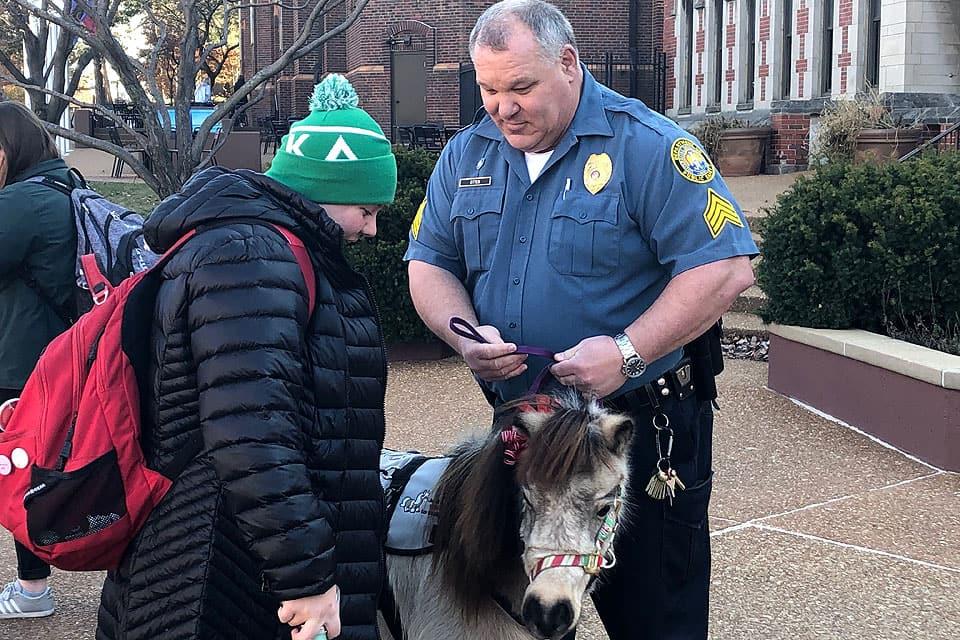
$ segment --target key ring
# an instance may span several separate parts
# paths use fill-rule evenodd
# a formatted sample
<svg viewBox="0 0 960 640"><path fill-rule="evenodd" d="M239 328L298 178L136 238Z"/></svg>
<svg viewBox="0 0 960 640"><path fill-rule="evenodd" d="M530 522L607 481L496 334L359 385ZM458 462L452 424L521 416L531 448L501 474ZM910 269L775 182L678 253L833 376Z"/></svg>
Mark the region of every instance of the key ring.
<svg viewBox="0 0 960 640"><path fill-rule="evenodd" d="M664 412L659 412L653 416L652 423L653 427L658 431L668 430L672 433L672 429L669 428L670 422L669 418ZM663 425L662 426L658 424L657 419L662 417L663 421Z"/></svg>

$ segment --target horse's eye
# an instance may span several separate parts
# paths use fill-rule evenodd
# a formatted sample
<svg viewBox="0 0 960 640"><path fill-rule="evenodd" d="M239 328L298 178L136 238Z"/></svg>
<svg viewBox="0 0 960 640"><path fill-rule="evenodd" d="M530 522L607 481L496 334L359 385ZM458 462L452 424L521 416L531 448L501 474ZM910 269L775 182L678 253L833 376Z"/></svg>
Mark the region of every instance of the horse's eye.
<svg viewBox="0 0 960 640"><path fill-rule="evenodd" d="M603 506L597 513L597 517L601 519L605 518L606 516L609 512L611 508L610 504Z"/></svg>

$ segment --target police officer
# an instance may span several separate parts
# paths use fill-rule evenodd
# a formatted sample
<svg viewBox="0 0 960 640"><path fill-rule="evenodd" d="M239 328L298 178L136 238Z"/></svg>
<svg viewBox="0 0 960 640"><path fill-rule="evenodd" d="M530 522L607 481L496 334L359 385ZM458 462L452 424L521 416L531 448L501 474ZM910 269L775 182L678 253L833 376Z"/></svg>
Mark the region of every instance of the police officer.
<svg viewBox="0 0 960 640"><path fill-rule="evenodd" d="M515 353L518 342L557 352L552 372L561 383L606 399L612 406L633 414L635 429L631 457L632 512L617 538L618 563L593 594L598 612L612 640L706 638L710 563L707 509L712 483L712 411L709 394L697 396L694 379L712 379L712 371L693 372L683 347L707 332L753 279L749 258L758 253L742 214L717 171L697 142L671 121L598 84L579 60L571 25L556 7L539 0L506 0L490 7L479 19L470 37L470 51L487 114L447 143L411 229L408 253L411 296L424 322L462 355L494 404L523 395L543 363ZM456 336L447 326L452 315L474 322L489 345ZM672 456L665 456L672 433Z"/></svg>

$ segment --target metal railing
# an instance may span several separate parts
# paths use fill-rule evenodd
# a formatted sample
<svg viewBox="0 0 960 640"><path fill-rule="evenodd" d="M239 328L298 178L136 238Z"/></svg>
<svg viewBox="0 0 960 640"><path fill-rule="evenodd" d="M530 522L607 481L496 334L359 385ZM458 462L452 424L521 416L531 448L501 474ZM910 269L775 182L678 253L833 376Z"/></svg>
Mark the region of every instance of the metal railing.
<svg viewBox="0 0 960 640"><path fill-rule="evenodd" d="M938 152L949 150L960 151L960 120L948 128L903 156L898 160L901 162L908 160L929 151Z"/></svg>
<svg viewBox="0 0 960 640"><path fill-rule="evenodd" d="M583 62L599 82L628 97L639 98L650 108L661 113L665 112L666 94L666 54L658 49L650 56L633 56L632 61L608 52L600 59L583 58Z"/></svg>

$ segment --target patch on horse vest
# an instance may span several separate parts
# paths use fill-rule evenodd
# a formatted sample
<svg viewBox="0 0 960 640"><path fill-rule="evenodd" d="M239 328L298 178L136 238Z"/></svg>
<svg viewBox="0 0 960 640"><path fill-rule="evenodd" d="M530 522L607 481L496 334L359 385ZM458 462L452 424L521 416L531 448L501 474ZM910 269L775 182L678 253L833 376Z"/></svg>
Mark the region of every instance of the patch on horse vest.
<svg viewBox="0 0 960 640"><path fill-rule="evenodd" d="M385 495L385 501L389 523L385 549L387 553L402 555L417 555L429 553L433 546L432 536L437 519L433 504L435 486L451 458L429 458L417 452L400 452L382 449L380 460L380 479Z"/></svg>

